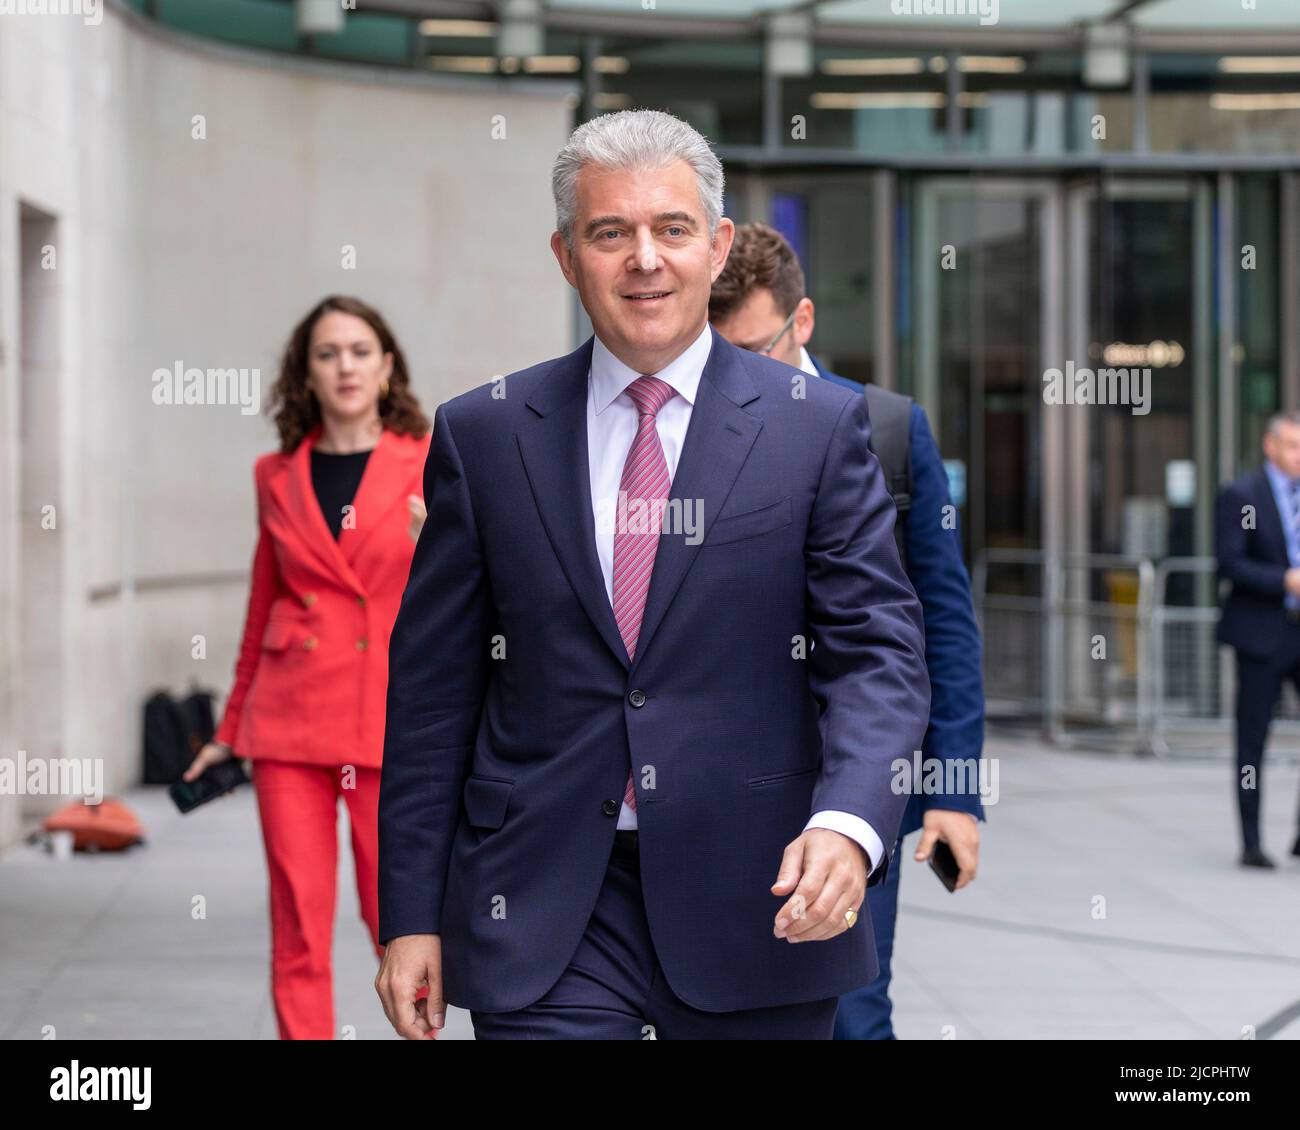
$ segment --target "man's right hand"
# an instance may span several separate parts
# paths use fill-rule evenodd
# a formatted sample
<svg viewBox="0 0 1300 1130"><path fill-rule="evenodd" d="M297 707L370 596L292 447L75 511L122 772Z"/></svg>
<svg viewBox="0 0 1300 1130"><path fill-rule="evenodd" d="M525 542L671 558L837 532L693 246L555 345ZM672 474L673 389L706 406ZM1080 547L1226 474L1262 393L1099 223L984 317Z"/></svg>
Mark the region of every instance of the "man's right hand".
<svg viewBox="0 0 1300 1130"><path fill-rule="evenodd" d="M1285 589L1289 595L1300 596L1300 568L1289 568L1285 574L1284 581Z"/></svg>
<svg viewBox="0 0 1300 1130"><path fill-rule="evenodd" d="M381 965L374 984L390 1023L402 1038L414 1040L436 1038L435 1029L443 1029L445 1022L445 1005L442 992L440 935L434 934L413 934L393 938L386 945ZM418 994L427 983L428 997L419 999Z"/></svg>

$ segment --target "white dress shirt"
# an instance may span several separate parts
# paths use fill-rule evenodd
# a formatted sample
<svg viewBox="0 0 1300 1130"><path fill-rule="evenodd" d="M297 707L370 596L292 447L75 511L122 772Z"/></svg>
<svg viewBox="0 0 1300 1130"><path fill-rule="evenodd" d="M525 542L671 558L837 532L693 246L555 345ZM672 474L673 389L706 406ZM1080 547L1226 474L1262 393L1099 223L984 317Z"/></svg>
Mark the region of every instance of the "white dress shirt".
<svg viewBox="0 0 1300 1130"><path fill-rule="evenodd" d="M805 346L801 346L800 349L801 354L800 359L800 369L806 374L820 378L820 374L813 363L810 355Z"/></svg>
<svg viewBox="0 0 1300 1130"><path fill-rule="evenodd" d="M638 409L624 390L642 374L622 363L596 335L593 345L587 400L587 429L590 482L597 553L609 601L613 604L613 547L618 491L625 462L634 441L638 424ZM681 354L653 376L671 385L677 393L658 412L656 422L670 481L674 478L704 367L713 343L708 322L699 335ZM834 829L858 843L869 857L869 875L884 857L883 842L869 823L856 815L834 810L816 812L804 827ZM623 802L616 827L621 830L637 828L637 813ZM808 370L816 374L809 361Z"/></svg>

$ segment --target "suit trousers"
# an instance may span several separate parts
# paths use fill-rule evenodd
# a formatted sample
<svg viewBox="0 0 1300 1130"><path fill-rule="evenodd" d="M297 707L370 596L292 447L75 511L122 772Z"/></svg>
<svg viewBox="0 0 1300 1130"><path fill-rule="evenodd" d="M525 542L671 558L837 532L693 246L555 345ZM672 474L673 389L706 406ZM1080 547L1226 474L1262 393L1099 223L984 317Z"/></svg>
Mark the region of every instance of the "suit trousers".
<svg viewBox="0 0 1300 1130"><path fill-rule="evenodd" d="M540 999L523 1009L502 1013L470 1012L477 1039L704 1039L708 1040L831 1039L838 998L781 1006L726 1012L705 1012L687 1005L672 991L657 960L645 914L635 833L618 832L594 911L572 959L555 984ZM700 917L701 934L708 934L707 915ZM773 920L781 902L773 897ZM792 944L774 937L773 944Z"/></svg>
<svg viewBox="0 0 1300 1130"><path fill-rule="evenodd" d="M1236 789L1243 849L1258 851L1261 847L1259 820L1264 751L1273 715L1284 681L1289 680L1300 693L1300 642L1291 638L1296 633L1288 633L1288 643L1277 657L1261 658L1237 652L1236 749ZM1248 779L1246 771L1251 771L1253 781Z"/></svg>
<svg viewBox="0 0 1300 1130"><path fill-rule="evenodd" d="M841 996L835 1021L834 1036L835 1040L892 1040L896 1038L892 1026L892 1005L889 995L900 877L903 869L902 840L900 836L891 855L892 861L884 882L868 888L867 896L879 966L878 976L865 986Z"/></svg>
<svg viewBox="0 0 1300 1130"><path fill-rule="evenodd" d="M253 776L269 872L269 897L272 941L271 988L280 1039L336 1039L331 960L337 884L337 807L340 794L348 810L357 887L363 919L379 958L384 952L378 941L378 808L380 769L352 767L346 780L343 766L322 766L258 758L253 761Z"/></svg>

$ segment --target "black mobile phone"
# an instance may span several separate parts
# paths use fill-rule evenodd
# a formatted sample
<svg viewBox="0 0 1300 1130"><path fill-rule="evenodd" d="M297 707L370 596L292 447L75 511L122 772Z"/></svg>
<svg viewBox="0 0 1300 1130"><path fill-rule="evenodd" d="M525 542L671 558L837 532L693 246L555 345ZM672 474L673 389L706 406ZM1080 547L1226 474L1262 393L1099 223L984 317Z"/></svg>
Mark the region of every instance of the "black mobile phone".
<svg viewBox="0 0 1300 1130"><path fill-rule="evenodd" d="M951 849L947 843L941 840L936 842L931 851L929 862L930 866L948 891L954 892L960 873L960 868Z"/></svg>
<svg viewBox="0 0 1300 1130"><path fill-rule="evenodd" d="M235 756L210 767L192 781L177 780L169 786L169 794L181 813L187 813L203 804L227 793L242 784L249 783L250 779L244 769L242 761Z"/></svg>

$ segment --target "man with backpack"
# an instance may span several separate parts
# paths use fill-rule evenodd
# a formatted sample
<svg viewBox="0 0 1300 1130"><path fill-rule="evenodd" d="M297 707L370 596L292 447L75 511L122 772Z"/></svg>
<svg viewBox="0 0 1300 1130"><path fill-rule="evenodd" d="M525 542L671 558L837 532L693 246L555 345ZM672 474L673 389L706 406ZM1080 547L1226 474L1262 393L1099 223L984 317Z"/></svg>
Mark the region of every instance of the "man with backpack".
<svg viewBox="0 0 1300 1130"><path fill-rule="evenodd" d="M924 610L927 666L931 681L931 715L922 747L923 762L977 764L983 743L983 695L980 639L974 616L969 579L962 561L960 535L942 461L923 410L908 397L842 377L823 367L806 349L815 325L815 307L805 292L805 275L792 248L780 233L761 223L739 225L726 266L712 286L709 315L715 329L730 342L789 364L810 378L828 380L865 393L871 424L870 448L880 463L899 512L894 534L899 554ZM944 782L966 780L967 789L924 793L914 785L891 859L909 831L923 831L913 859L927 861L938 842L948 845L960 869L956 890L975 879L979 845L980 798L968 771L961 774L943 773ZM881 972L873 982L841 997L835 1023L836 1039L893 1039L889 993L900 866L893 866L883 882L867 890ZM792 373L792 396L799 386Z"/></svg>

